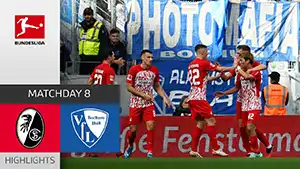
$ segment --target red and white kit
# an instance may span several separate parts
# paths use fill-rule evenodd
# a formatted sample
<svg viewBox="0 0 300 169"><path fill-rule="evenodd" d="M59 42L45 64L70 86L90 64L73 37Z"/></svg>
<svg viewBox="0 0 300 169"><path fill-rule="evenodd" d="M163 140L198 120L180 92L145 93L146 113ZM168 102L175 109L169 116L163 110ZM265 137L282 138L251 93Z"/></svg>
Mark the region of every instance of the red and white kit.
<svg viewBox="0 0 300 169"><path fill-rule="evenodd" d="M199 120L202 118L208 118L213 117L212 109L210 105L206 100L206 94L208 78L208 72L210 71L214 71L216 68L216 66L208 61L209 60L203 60L199 58L196 58L195 60L191 62L188 68L189 79L191 84L191 86L190 93L188 97L189 105L192 115L193 120L194 119Z"/></svg>
<svg viewBox="0 0 300 169"><path fill-rule="evenodd" d="M157 83L159 83L159 73L158 69L154 66L152 66L147 69L142 68L141 65L136 65L132 67L131 67L129 71L127 79L127 83L132 84L134 88L138 91L148 95L153 95L153 85ZM154 120L155 116L155 108L153 102L144 100L142 97L131 95L129 108L130 106L129 123L132 124L136 124L142 121L147 121Z"/></svg>
<svg viewBox="0 0 300 169"><path fill-rule="evenodd" d="M252 71L251 74L253 76L255 80L253 81L247 80L242 76L239 73L238 75L236 84L240 87L240 93L242 102L241 107L243 123L244 126L248 123L255 123L260 115L262 108L260 96L261 75L260 71Z"/></svg>

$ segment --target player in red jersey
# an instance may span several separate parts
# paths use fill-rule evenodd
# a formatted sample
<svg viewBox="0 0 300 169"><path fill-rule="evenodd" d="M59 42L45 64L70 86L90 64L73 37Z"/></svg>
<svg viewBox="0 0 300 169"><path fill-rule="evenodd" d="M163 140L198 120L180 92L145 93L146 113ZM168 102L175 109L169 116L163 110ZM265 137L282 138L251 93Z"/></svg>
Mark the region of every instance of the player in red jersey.
<svg viewBox="0 0 300 169"><path fill-rule="evenodd" d="M262 157L262 153L258 150L258 143L256 129L256 123L259 118L262 108L260 96L261 74L259 70L254 70L249 75L246 71L253 68L252 65L254 61L254 56L250 53L243 53L240 57L241 62L237 69L238 73L237 81L235 87L228 90L224 92L216 92L215 95L216 97L220 97L237 92L238 90L240 93L242 106L241 104L242 118L242 126L246 126L247 132L250 137L251 138L247 137L248 140L244 144L245 147L250 147L250 152L249 157L252 158L258 157ZM264 135L265 139L267 139Z"/></svg>
<svg viewBox="0 0 300 169"><path fill-rule="evenodd" d="M196 121L196 125L193 131L192 136L192 148L189 154L194 157L198 157L202 158L202 156L197 152L197 148L200 136L205 125L207 125L207 131L210 138L211 143L212 147L212 153L215 155L228 156L219 146L217 143L216 134L216 128L215 130L216 121L213 114L212 109L210 105L206 100L206 87L208 79L208 72L211 71L219 71L217 72L229 71L235 68L233 67L222 67L215 65L211 63L207 60L208 52L208 48L204 45L196 45L195 50L197 57L189 65L188 69L189 79L191 86L190 92L188 98L188 102L192 115L192 119Z"/></svg>
<svg viewBox="0 0 300 169"><path fill-rule="evenodd" d="M163 98L163 102L170 107L170 103L161 86L159 82L159 73L158 69L154 66L152 66L152 58L153 60L152 52L148 50L143 50L141 53L142 63L131 67L128 74L127 81L127 89L131 94L130 103L129 118L130 130L126 136L129 144L124 154L124 157L127 158L131 156L133 149L133 145L136 135L137 130L137 126L142 120L146 123L147 133L147 148L148 150L147 157L151 158L153 156L152 152L153 144L153 136L155 117L155 111L153 93L153 86L154 86L158 94Z"/></svg>
<svg viewBox="0 0 300 169"><path fill-rule="evenodd" d="M240 130L240 135L242 139L244 148L246 149L247 155L249 155L250 151L250 147L245 146L249 144L245 143L248 141L248 135L247 135L245 126L242 125L242 121L241 100L242 100L240 92L240 90L237 95L236 108L236 117L238 120L238 126ZM257 128L256 130L257 136L262 143L266 146L266 151L269 156L272 151L273 146L271 145L267 139L265 139L264 134L260 131ZM250 47L246 45L241 45L237 46L237 55L235 59L235 63L236 62L240 59L240 55L244 53L250 53ZM247 73L251 73L253 71L259 70L258 71L267 69L266 68L266 66L256 61L255 60L252 64L252 68L248 69L247 72ZM231 78L236 76L236 70L232 70L226 74L224 74L220 77L225 81L228 80Z"/></svg>
<svg viewBox="0 0 300 169"><path fill-rule="evenodd" d="M112 50L108 50L107 53L104 58L103 62L94 69L88 80L88 85L103 85L114 84L115 77L115 73L114 69L109 66L113 63L113 62L115 58L114 53Z"/></svg>
<svg viewBox="0 0 300 169"><path fill-rule="evenodd" d="M113 68L110 67L115 58L113 50L107 49L107 53L105 55L103 62L94 69L88 80L88 85L105 85L114 84L115 77L115 73ZM89 153L89 157L98 157L98 155L93 153Z"/></svg>

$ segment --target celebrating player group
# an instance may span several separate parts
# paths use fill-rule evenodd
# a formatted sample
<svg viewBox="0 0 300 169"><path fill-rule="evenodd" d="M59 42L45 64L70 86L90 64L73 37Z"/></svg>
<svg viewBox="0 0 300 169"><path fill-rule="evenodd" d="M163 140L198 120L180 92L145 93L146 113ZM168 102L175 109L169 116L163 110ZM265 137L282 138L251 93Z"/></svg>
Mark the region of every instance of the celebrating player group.
<svg viewBox="0 0 300 169"><path fill-rule="evenodd" d="M209 81L208 74L211 71L215 71L220 72L221 78L225 81L237 75L236 85L232 88L226 91L219 91L215 92L215 97L218 98L233 93L238 92L238 96L236 106L236 116L244 148L248 152L244 155L250 158L256 158L264 156L258 149L258 138L266 147L266 153L268 158L271 154L273 146L269 142L262 132L256 127L256 123L259 119L262 108L260 96L260 91L261 75L260 71L266 69L266 66L256 62L247 45L241 45L237 47L237 53L232 67L222 67L216 63L214 64L207 60L208 50L206 46L200 44L195 46L196 58L188 65L188 76L191 86L188 98L186 101L192 114L191 117L196 123L195 127L191 129L192 139L192 146L189 155L193 157L203 158L197 150L198 145L201 134L204 128L207 130L212 148L212 154L224 157L228 156L217 143L216 132L216 121L210 105L206 99L207 82ZM155 139L153 138L155 126L155 111L153 93L153 86L162 98L165 104L170 107L170 102L159 82L159 71L152 63L153 56L151 51L147 50L142 50L141 55L142 63L131 67L127 77L127 89L131 94L129 109L129 123L130 129L126 135L126 140L128 145L124 153L116 154L128 159L132 154L133 150L133 144L136 138L137 126L141 121L145 122L147 131L147 158L153 157L153 143ZM114 72L109 66L112 62L114 58L114 53L110 50L102 64L95 69L88 81L88 85L98 85L113 84L115 76Z"/></svg>

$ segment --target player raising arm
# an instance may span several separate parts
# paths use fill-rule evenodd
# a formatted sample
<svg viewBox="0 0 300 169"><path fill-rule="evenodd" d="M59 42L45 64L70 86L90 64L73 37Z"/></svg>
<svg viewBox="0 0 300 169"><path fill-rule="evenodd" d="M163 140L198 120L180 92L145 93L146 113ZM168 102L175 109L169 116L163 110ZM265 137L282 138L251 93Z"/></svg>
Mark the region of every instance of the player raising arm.
<svg viewBox="0 0 300 169"><path fill-rule="evenodd" d="M244 143L248 140L247 137L248 137L246 131L245 127L243 127L242 122L241 101L241 97L240 90L237 95L236 108L236 117L238 121L238 126L240 130L240 135L242 139L244 145L248 143ZM240 59L240 55L246 53L250 53L250 47L246 45L241 45L237 46L237 55L235 59L235 62L238 62ZM254 61L251 66L253 66L245 72L250 73L253 71L258 71L267 69L266 68L266 66L256 61ZM232 70L226 74L224 74L220 77L225 81L231 79L231 78L236 76L236 70ZM268 142L267 142L262 138L264 138L264 134L261 131L257 130L256 131L257 135L259 139L266 147L268 146ZM272 147L268 149L267 148L267 152L271 152L272 148ZM248 155L248 150L247 153Z"/></svg>
<svg viewBox="0 0 300 169"><path fill-rule="evenodd" d="M115 58L114 53L110 48L105 55L103 62L94 69L88 80L88 85L103 85L114 84L115 78L115 73L114 69L109 66L113 63L113 62Z"/></svg>
<svg viewBox="0 0 300 169"><path fill-rule="evenodd" d="M256 124L259 117L262 109L260 95L261 73L257 70L251 72L251 74L246 73L249 69L253 68L252 66L254 59L253 55L250 53L242 53L241 56L241 67L237 68L238 72L237 81L235 87L232 88L224 92L216 92L215 95L216 97L220 97L237 92L238 90L241 97L241 110L242 126L246 127L248 135L243 139L246 139L243 144L248 153L250 158L263 157L259 150L258 147L256 128ZM265 138L264 134L262 139L267 143L267 150L272 148L266 137ZM250 137L250 146L249 143L249 135ZM267 151L268 155L271 153Z"/></svg>
<svg viewBox="0 0 300 169"><path fill-rule="evenodd" d="M217 143L216 134L216 128L215 130L216 121L213 114L212 109L210 105L206 100L206 87L208 79L208 71L216 71L220 72L225 71L230 71L236 67L222 67L215 65L211 63L207 60L208 52L208 48L204 45L199 45L201 44L195 46L195 51L197 55L195 59L189 64L188 71L189 80L191 85L190 94L189 92L188 101L189 107L192 115L192 119L196 120L196 125L192 133L192 148L188 155L195 157L203 157L197 152L197 148L200 136L205 125L207 125L207 131L210 138L212 149L212 153L215 155L228 156L219 146Z"/></svg>
<svg viewBox="0 0 300 169"><path fill-rule="evenodd" d="M130 102L129 119L130 130L126 136L126 140L128 140L128 147L124 153L124 157L127 158L131 156L133 148L133 144L136 137L137 126L142 120L146 123L147 133L147 147L148 151L146 156L150 158L154 155L152 153L153 145L153 134L155 122L155 111L153 93L153 86L154 86L158 94L163 98L163 102L170 107L170 104L167 97L164 92L159 82L159 73L158 69L154 66L152 66L152 61L153 59L152 52L148 50L142 50L141 55L142 63L131 67L128 74L127 81L127 89L131 94Z"/></svg>
<svg viewBox="0 0 300 169"><path fill-rule="evenodd" d="M219 79L221 77L221 73L216 74L218 75L208 77L207 80L208 81L213 81Z"/></svg>
<svg viewBox="0 0 300 169"><path fill-rule="evenodd" d="M235 63L237 63L240 58L240 55L244 53L251 53L251 50L249 46L245 45L241 45L237 46L237 52L236 56L234 60ZM264 65L259 63L260 62L254 61L252 64L252 68L247 70L247 73L251 73L251 71L260 70L264 70L268 68ZM225 81L231 79L231 78L236 76L236 74L235 70L232 70L227 73L228 74L224 74L220 77Z"/></svg>

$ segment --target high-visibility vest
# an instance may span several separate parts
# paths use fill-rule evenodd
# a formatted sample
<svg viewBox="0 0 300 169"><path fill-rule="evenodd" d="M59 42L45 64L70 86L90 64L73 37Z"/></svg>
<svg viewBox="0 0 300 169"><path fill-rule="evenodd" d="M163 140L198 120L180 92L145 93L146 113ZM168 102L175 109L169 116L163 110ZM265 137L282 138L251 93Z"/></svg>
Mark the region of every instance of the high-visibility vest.
<svg viewBox="0 0 300 169"><path fill-rule="evenodd" d="M265 102L266 100L264 111L264 115L286 115L286 110L285 105L287 97L288 92L288 88L284 86L277 84L271 84L265 87L264 88L264 92Z"/></svg>
<svg viewBox="0 0 300 169"><path fill-rule="evenodd" d="M99 52L100 42L98 38L102 24L101 22L96 21L93 28L88 29L85 33L83 28L81 28L80 33L79 51L79 55L83 55L81 54L88 55L98 55Z"/></svg>

